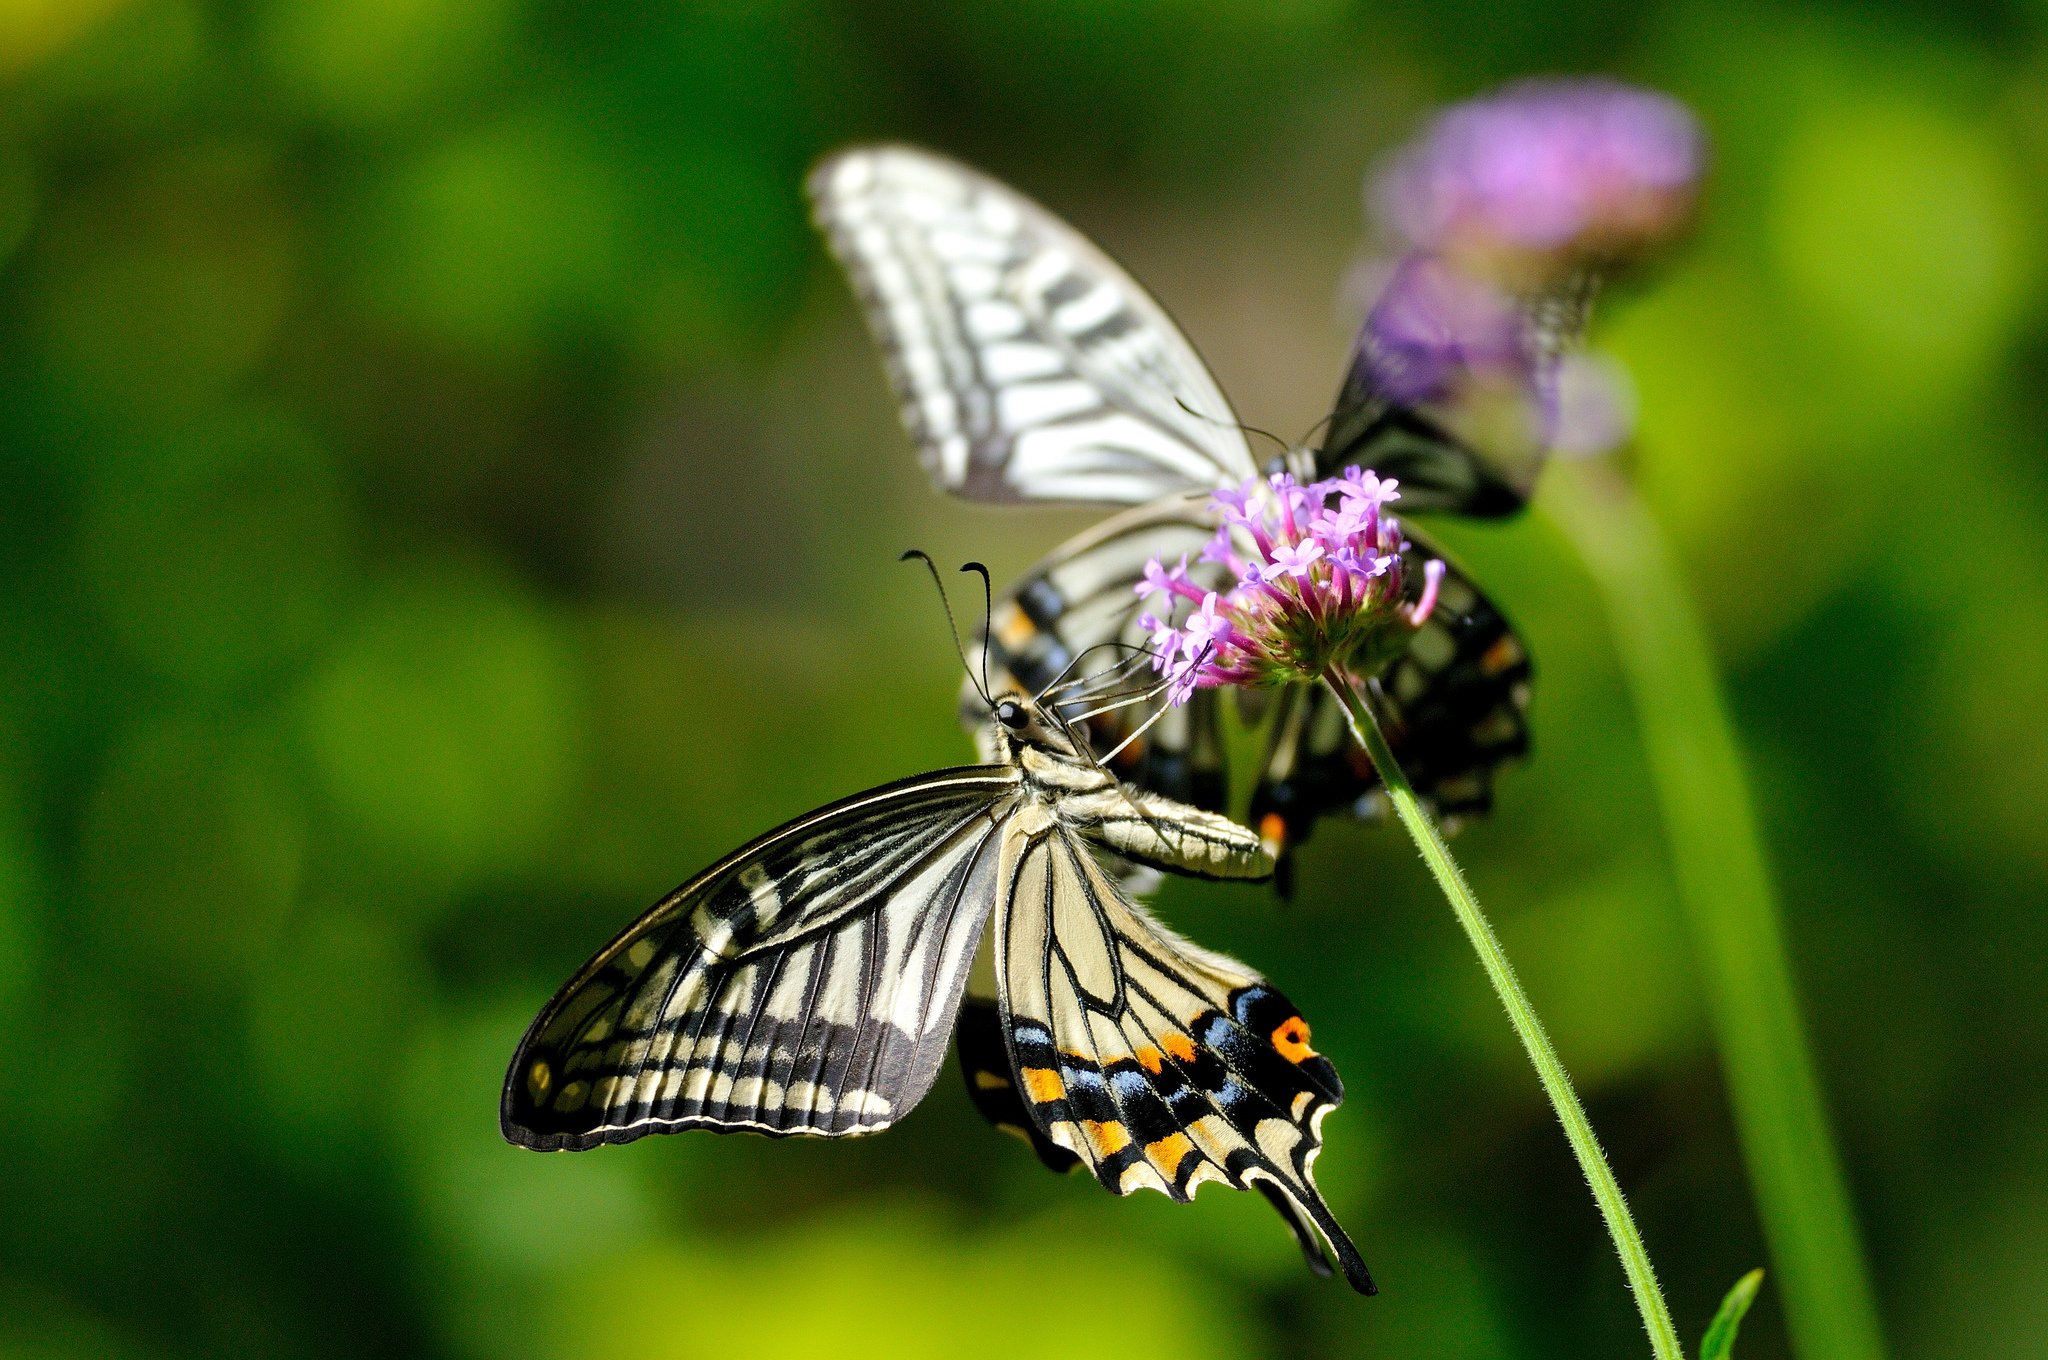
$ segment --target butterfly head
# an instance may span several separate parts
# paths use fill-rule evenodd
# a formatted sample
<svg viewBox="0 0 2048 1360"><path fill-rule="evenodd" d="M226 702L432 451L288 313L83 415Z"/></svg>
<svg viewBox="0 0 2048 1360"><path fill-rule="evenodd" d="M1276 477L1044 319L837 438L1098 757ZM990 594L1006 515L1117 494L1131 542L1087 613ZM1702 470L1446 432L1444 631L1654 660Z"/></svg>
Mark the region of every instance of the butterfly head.
<svg viewBox="0 0 2048 1360"><path fill-rule="evenodd" d="M999 756L1012 757L1022 751L1033 751L1059 759L1078 762L1086 760L1086 728L1064 718L1051 708L1021 695L1012 694L997 698L991 706L990 734Z"/></svg>

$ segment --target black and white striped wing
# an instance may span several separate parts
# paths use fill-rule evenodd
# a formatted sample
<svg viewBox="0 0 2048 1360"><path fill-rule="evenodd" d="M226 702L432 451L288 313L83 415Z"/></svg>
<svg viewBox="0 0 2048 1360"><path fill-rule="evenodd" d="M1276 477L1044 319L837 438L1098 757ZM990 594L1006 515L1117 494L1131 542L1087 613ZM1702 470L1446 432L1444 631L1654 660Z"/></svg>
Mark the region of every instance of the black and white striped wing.
<svg viewBox="0 0 2048 1360"><path fill-rule="evenodd" d="M538 1149L578 1149L692 1127L772 1134L848 1135L886 1128L924 1097L942 1060L966 976L994 900L1001 826L1020 779L1014 766L961 768L906 780L842 801L769 833L678 888L606 946L561 989L531 1025L512 1060L501 1101L501 1127L508 1141Z"/></svg>
<svg viewBox="0 0 2048 1360"><path fill-rule="evenodd" d="M1309 1029L1296 1010L1257 974L1227 957L1197 948L1156 922L1122 891L1075 833L1043 809L1026 807L1005 825L993 960L1015 1078L1027 1112L1045 1141L1077 1158L1118 1195L1149 1187L1184 1202L1206 1181L1263 1191L1302 1236L1313 1226L1354 1288L1374 1292L1366 1266L1312 1182L1322 1120L1343 1098L1335 1067L1309 1047Z"/></svg>
<svg viewBox="0 0 2048 1360"><path fill-rule="evenodd" d="M1071 227L1012 189L951 160L906 146L872 146L843 151L818 165L808 184L816 218L855 285L926 467L941 488L976 500L1141 503L1160 496L1241 481L1257 472L1246 441L1207 368L1169 317L1122 269Z"/></svg>
<svg viewBox="0 0 2048 1360"><path fill-rule="evenodd" d="M1405 520L1402 529L1415 545L1409 579L1419 590L1424 558L1444 560L1447 568L1434 611L1401 653L1374 682L1378 711L1401 767L1422 798L1449 823L1486 813L1491 807L1494 776L1500 766L1527 753L1532 670L1528 654L1509 622L1468 576ZM1330 813L1377 816L1380 779L1348 730L1341 707L1323 688L1294 687L1284 691L1274 705L1265 764L1250 807L1250 822L1281 858L1307 838L1317 819Z"/></svg>
<svg viewBox="0 0 2048 1360"><path fill-rule="evenodd" d="M995 602L987 635L988 673L997 692L1013 688L1035 695L1059 678L1097 674L1133 658L1133 649L1148 640L1136 621L1146 607L1134 590L1149 560L1193 559L1213 534L1215 523L1205 495L1182 495L1122 512L1057 548ZM1167 712L1111 763L1120 780L1208 810L1222 810L1227 793L1217 693L1203 690L1182 707ZM1157 703L1108 711L1089 721L1091 743L1099 754L1118 748L1135 725L1158 713ZM972 731L986 720L987 708L969 683L961 688L961 716ZM1191 561L1191 573L1222 589L1227 575L1221 566ZM1122 672L1134 686L1157 679L1154 670L1139 660ZM1069 716L1086 710L1085 701L1061 706ZM1099 683L1085 692L1100 695Z"/></svg>

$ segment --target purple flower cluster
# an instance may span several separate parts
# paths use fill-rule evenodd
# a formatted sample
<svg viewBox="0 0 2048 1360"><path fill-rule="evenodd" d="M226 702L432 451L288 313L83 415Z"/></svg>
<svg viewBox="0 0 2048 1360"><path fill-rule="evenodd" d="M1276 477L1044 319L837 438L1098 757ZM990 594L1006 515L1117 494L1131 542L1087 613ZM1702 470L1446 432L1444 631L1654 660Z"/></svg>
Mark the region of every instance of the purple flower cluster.
<svg viewBox="0 0 2048 1360"><path fill-rule="evenodd" d="M1492 96L1454 106L1383 169L1370 192L1377 215L1414 249L1467 261L1516 288L1537 286L1590 262L1603 266L1628 259L1674 235L1691 214L1705 159L1704 138L1686 108L1666 96L1605 80L1544 80L1515 84Z"/></svg>
<svg viewBox="0 0 2048 1360"><path fill-rule="evenodd" d="M1406 540L1385 507L1399 497L1395 482L1354 467L1339 477L1304 485L1283 473L1213 494L1222 522L1200 560L1225 566L1235 580L1225 591L1209 590L1191 576L1186 557L1170 569L1157 560L1148 563L1137 594L1158 603L1138 621L1149 632L1154 667L1169 679L1169 702L1183 704L1197 689L1223 685L1266 686L1316 679L1332 666L1367 676L1406 647L1407 637L1432 611L1444 569L1441 561L1428 561L1418 599L1407 600Z"/></svg>
<svg viewBox="0 0 2048 1360"><path fill-rule="evenodd" d="M1530 477L1549 446L1605 447L1625 436L1625 430L1567 427L1575 410L1610 416L1626 410L1626 394L1589 392L1605 380L1600 369L1582 371L1576 391L1591 400L1562 406L1556 380L1560 355L1578 339L1597 281L1674 237L1692 214L1705 158L1703 133L1684 107L1666 96L1602 80L1525 82L1445 111L1414 142L1391 158L1372 183L1368 197L1382 226L1406 251L1383 275L1360 344L1375 387L1392 400L1426 410L1465 442L1505 462L1526 464Z"/></svg>

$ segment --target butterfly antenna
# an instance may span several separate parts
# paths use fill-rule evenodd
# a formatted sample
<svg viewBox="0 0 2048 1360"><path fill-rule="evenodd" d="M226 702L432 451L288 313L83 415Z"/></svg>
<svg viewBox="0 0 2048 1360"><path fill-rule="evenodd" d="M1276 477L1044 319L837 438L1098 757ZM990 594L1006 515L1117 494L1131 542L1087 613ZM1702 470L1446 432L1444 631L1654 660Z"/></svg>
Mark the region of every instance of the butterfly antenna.
<svg viewBox="0 0 2048 1360"><path fill-rule="evenodd" d="M1132 648L1137 654L1132 660L1153 655L1149 648L1117 640L1110 640L1091 645L1073 658L1034 698L1034 703L1041 703L1050 696L1072 686L1092 683L1130 663L1124 662L1097 673L1078 677L1070 681L1068 678L1092 652L1107 648Z"/></svg>
<svg viewBox="0 0 2048 1360"><path fill-rule="evenodd" d="M1114 760L1125 749L1165 716L1172 706L1168 704L1163 704L1114 748L1102 756L1104 764ZM1147 694L1149 695L1163 693L1172 683L1172 678L1163 680ZM1205 650L1194 664L1198 666L1205 660L1213 649L1213 645Z"/></svg>
<svg viewBox="0 0 2048 1360"><path fill-rule="evenodd" d="M1139 648L1133 656L1101 671L1050 686L1033 701L1038 703L1073 704L1090 703L1117 696L1121 692L1115 688L1154 656L1150 650ZM1071 689L1078 689L1078 693L1069 699L1053 697Z"/></svg>
<svg viewBox="0 0 2048 1360"><path fill-rule="evenodd" d="M1342 414L1345 408L1339 407L1334 409L1320 419L1309 429L1300 442L1300 447L1308 447L1310 442L1331 425L1339 414Z"/></svg>
<svg viewBox="0 0 2048 1360"><path fill-rule="evenodd" d="M1257 435L1271 440L1283 453L1291 451L1291 446L1272 432L1240 422L1235 423L1222 420L1198 411L1176 394L1173 400L1184 412L1197 419L1222 428L1232 428L1244 433Z"/></svg>
<svg viewBox="0 0 2048 1360"><path fill-rule="evenodd" d="M949 599L935 565L928 553L918 549L910 549L899 555L899 561L917 560L925 566L938 592L956 651L971 684L977 684L974 669L967 661ZM984 702L994 708L985 684L978 684L977 692Z"/></svg>
<svg viewBox="0 0 2048 1360"><path fill-rule="evenodd" d="M992 690L989 684L987 670L989 649L989 640L993 625L992 614L992 585L989 569L981 562L972 560L963 564L959 571L977 573L983 581L985 606L984 613L984 626L981 637L980 665L980 684L984 699L992 701Z"/></svg>

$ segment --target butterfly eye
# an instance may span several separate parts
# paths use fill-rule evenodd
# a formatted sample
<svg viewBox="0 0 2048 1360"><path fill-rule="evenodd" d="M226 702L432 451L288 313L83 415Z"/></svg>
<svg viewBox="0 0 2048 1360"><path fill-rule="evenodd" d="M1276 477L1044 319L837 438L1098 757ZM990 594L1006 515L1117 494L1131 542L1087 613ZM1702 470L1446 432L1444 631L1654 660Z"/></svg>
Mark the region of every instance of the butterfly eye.
<svg viewBox="0 0 2048 1360"><path fill-rule="evenodd" d="M1007 727L1015 730L1025 728L1029 723L1029 716L1023 705L1013 700L1005 699L997 704L994 713L997 720Z"/></svg>

